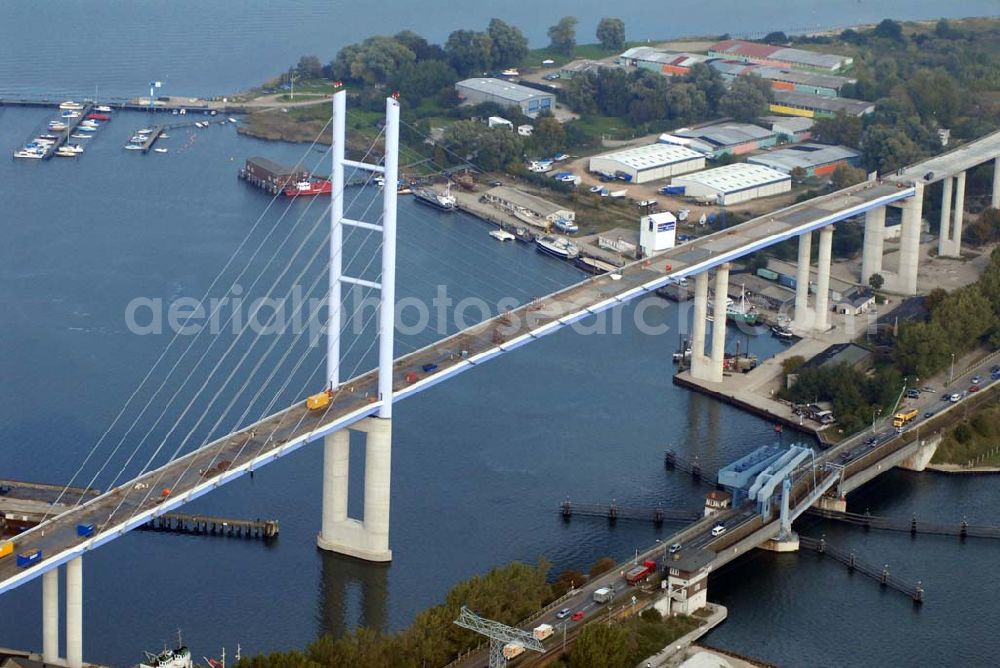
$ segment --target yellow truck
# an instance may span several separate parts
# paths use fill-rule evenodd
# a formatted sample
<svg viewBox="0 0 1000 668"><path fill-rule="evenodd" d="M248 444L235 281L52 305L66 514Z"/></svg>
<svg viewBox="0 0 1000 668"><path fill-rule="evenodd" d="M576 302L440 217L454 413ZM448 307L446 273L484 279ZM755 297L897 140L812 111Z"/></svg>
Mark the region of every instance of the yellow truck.
<svg viewBox="0 0 1000 668"><path fill-rule="evenodd" d="M898 412L893 417L893 427L899 429L912 420L919 414L917 409L910 409L912 410Z"/></svg>
<svg viewBox="0 0 1000 668"><path fill-rule="evenodd" d="M14 541L8 541L0 543L0 558L6 557L13 553L14 547Z"/></svg>
<svg viewBox="0 0 1000 668"><path fill-rule="evenodd" d="M306 405L309 410L318 410L326 408L331 402L332 393L325 389L324 391L310 396L307 398Z"/></svg>

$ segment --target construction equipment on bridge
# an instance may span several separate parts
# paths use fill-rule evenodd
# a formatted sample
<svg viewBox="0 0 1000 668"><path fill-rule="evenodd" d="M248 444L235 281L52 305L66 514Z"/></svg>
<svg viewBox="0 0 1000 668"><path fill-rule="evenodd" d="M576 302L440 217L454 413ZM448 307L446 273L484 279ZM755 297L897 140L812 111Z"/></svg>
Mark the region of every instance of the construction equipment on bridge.
<svg viewBox="0 0 1000 668"><path fill-rule="evenodd" d="M458 626L469 629L490 639L490 653L489 668L504 668L507 664L508 659L518 655L526 649L542 653L544 649L541 643L532 633L484 618L472 612L466 607L462 605L459 617L453 622Z"/></svg>
<svg viewBox="0 0 1000 668"><path fill-rule="evenodd" d="M308 409L313 410L318 410L326 408L331 402L333 392L328 389L322 392L314 394L308 397L306 403Z"/></svg>
<svg viewBox="0 0 1000 668"><path fill-rule="evenodd" d="M575 514L591 517L606 517L612 524L619 519L630 519L652 521L658 525L665 521L678 522L691 522L700 518L701 514L691 511L674 510L666 509L658 505L655 509L620 506L614 501L607 505L593 504L574 504L567 499L560 504L560 513L566 522Z"/></svg>
<svg viewBox="0 0 1000 668"><path fill-rule="evenodd" d="M961 538L972 537L977 538L1000 539L1000 527L979 525L970 525L966 519L956 523L942 523L919 521L914 514L910 519L873 516L867 512L863 514L825 510L817 508L813 508L808 511L811 515L855 525L870 529L901 532L907 532L913 535L920 534L957 536Z"/></svg>
<svg viewBox="0 0 1000 668"><path fill-rule="evenodd" d="M799 547L811 550L822 556L829 556L847 566L850 571L856 571L880 582L882 586L891 588L906 594L917 604L922 604L924 596L924 590L920 581L914 585L890 573L888 565L879 568L858 559L853 551L848 552L832 547L823 538L817 539L799 536Z"/></svg>

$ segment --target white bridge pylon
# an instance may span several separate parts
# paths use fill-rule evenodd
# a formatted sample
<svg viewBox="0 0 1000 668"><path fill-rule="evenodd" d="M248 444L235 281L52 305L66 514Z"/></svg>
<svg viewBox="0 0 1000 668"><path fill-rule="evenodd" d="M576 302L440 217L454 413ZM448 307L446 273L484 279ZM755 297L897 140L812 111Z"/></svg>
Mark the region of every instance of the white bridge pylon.
<svg viewBox="0 0 1000 668"><path fill-rule="evenodd" d="M388 543L391 470L391 416L393 397L392 381L395 292L398 147L400 107L395 96L386 99L383 165L347 160L345 156L346 136L346 91L342 89L335 93L333 101L331 161L332 197L330 213L329 315L327 341L327 391L333 395L340 383L340 351L342 284L355 285L379 291L378 414L353 425L352 429L365 434L365 459L363 520L350 518L347 513L349 480L350 437L348 428L325 436L322 514L322 522L317 544L322 549L376 562L388 562L393 557ZM384 180L382 217L379 224L346 218L344 214L344 167L382 174ZM345 275L342 260L343 228L346 224L382 234L381 274L378 281Z"/></svg>

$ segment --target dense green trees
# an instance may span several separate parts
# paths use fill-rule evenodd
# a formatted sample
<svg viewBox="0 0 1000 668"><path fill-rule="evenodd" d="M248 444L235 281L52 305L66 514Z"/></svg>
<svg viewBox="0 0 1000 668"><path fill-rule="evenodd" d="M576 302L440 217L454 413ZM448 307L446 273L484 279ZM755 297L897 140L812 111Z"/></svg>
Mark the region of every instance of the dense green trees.
<svg viewBox="0 0 1000 668"><path fill-rule="evenodd" d="M606 17L601 19L597 27L596 36L603 48L609 50L620 50L624 47L625 41L625 23L619 18Z"/></svg>
<svg viewBox="0 0 1000 668"><path fill-rule="evenodd" d="M294 69L296 74L302 78L313 79L322 77L323 73L323 67L318 57L313 54L308 56L302 56Z"/></svg>
<svg viewBox="0 0 1000 668"><path fill-rule="evenodd" d="M635 663L629 661L628 635L624 629L617 625L611 626L604 624L592 624L585 627L575 641L570 657L569 664L570 668L625 668Z"/></svg>
<svg viewBox="0 0 1000 668"><path fill-rule="evenodd" d="M863 122L860 117L849 115L842 110L837 112L833 117L816 119L812 131L815 137L824 143L844 145L853 148L860 148L863 129Z"/></svg>
<svg viewBox="0 0 1000 668"><path fill-rule="evenodd" d="M390 84L393 89L400 92L407 104L417 106L425 98L440 94L445 89L451 90L457 78L457 73L448 63L440 60L427 60L403 64L392 77Z"/></svg>
<svg viewBox="0 0 1000 668"><path fill-rule="evenodd" d="M562 18L554 25L548 29L548 34L550 41L550 49L568 56L572 55L576 45L576 27L578 23L578 18L571 16L567 16Z"/></svg>
<svg viewBox="0 0 1000 668"><path fill-rule="evenodd" d="M492 18L488 26L487 34L492 42L492 64L494 68L501 69L518 66L524 59L528 52L528 41L519 28L512 26L497 18Z"/></svg>
<svg viewBox="0 0 1000 668"><path fill-rule="evenodd" d="M444 665L454 658L459 651L476 645L481 638L470 631L452 624L462 605L486 617L511 625L535 612L552 598L551 589L546 583L548 564L543 562L535 566L515 562L458 584L447 595L444 603L419 613L408 628L391 636L368 629L360 628L338 639L325 636L313 643L303 652L282 652L245 659L239 664L241 668L311 668L315 666L349 666L353 668L419 668Z"/></svg>
<svg viewBox="0 0 1000 668"><path fill-rule="evenodd" d="M902 388L902 375L892 367L883 367L871 376L845 363L833 366L798 369L796 383L790 388L784 388L778 393L781 397L797 403L832 402L838 424L847 434L861 429L871 422L873 413L880 408L884 414L892 408Z"/></svg>
<svg viewBox="0 0 1000 668"><path fill-rule="evenodd" d="M493 42L487 33L469 30L456 30L450 34L444 46L450 64L460 75L467 76L475 74L480 75L491 68L493 61Z"/></svg>
<svg viewBox="0 0 1000 668"><path fill-rule="evenodd" d="M518 161L523 157L524 147L520 136L505 128L490 128L479 121L456 121L444 133L443 142L452 153L473 161L482 168L488 170L497 170L502 169L512 162Z"/></svg>
<svg viewBox="0 0 1000 668"><path fill-rule="evenodd" d="M738 121L749 122L767 113L769 103L773 98L772 89L770 83L754 75L739 77L733 81L729 89L721 98L719 104L719 112Z"/></svg>

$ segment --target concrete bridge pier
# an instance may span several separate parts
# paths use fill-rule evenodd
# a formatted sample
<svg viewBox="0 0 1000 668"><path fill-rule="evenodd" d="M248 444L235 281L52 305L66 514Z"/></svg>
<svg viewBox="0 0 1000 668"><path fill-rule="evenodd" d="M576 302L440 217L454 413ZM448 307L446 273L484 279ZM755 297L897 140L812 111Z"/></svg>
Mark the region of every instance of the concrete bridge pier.
<svg viewBox="0 0 1000 668"><path fill-rule="evenodd" d="M919 472L924 471L934 455L942 439L940 435L936 435L930 439L920 441L916 452L898 464L898 468Z"/></svg>
<svg viewBox="0 0 1000 668"><path fill-rule="evenodd" d="M913 197L905 201L902 205L902 219L900 245L900 253L897 291L905 295L915 295L917 291L917 278L918 274L922 212L923 184L917 181L914 185L916 191ZM956 228L961 225L956 220ZM964 176L961 184L964 189Z"/></svg>
<svg viewBox="0 0 1000 668"><path fill-rule="evenodd" d="M885 207L879 207L865 213L865 226L862 265L862 274L859 281L864 285L868 285L871 276L875 274L882 274L883 270L882 265L883 261L885 225Z"/></svg>
<svg viewBox="0 0 1000 668"><path fill-rule="evenodd" d="M961 257L961 240L963 229L966 173L962 172L954 177L949 177L944 180L941 209L941 219L938 248L939 255L943 257Z"/></svg>
<svg viewBox="0 0 1000 668"><path fill-rule="evenodd" d="M53 664L60 662L59 651L59 572L57 568L45 573L42 577L42 624L43 646L43 659L45 663Z"/></svg>
<svg viewBox="0 0 1000 668"><path fill-rule="evenodd" d="M834 226L830 225L821 229L819 233L819 244L817 286L815 302L815 321L814 326L817 331L826 331L830 326L829 288L832 256L832 241Z"/></svg>
<svg viewBox="0 0 1000 668"><path fill-rule="evenodd" d="M83 570L82 557L76 557L66 564L66 665L70 668L82 668L83 664Z"/></svg>
<svg viewBox="0 0 1000 668"><path fill-rule="evenodd" d="M943 188L942 195L940 218L938 249L938 255L942 257L952 256L951 225L953 198L953 177L946 177L942 183Z"/></svg>
<svg viewBox="0 0 1000 668"><path fill-rule="evenodd" d="M994 166L990 207L996 209L1000 209L1000 157L994 159Z"/></svg>
<svg viewBox="0 0 1000 668"><path fill-rule="evenodd" d="M724 362L727 313L728 283L730 265L726 263L716 269L715 278L713 308L713 321L711 351L709 355L705 354L709 275L707 271L698 274L695 279L694 310L692 332L691 377L696 379L709 382L722 382Z"/></svg>
<svg viewBox="0 0 1000 668"><path fill-rule="evenodd" d="M708 272L703 272L695 275L695 286L693 306L692 338L690 368L692 377L702 379L707 377L707 368L708 362L704 355L705 349L708 291Z"/></svg>
<svg viewBox="0 0 1000 668"><path fill-rule="evenodd" d="M391 419L372 417L353 425L351 429L365 433L365 471L363 520L349 518L347 511L347 497L349 485L349 429L341 430L327 437L325 445L322 529L317 538L317 545L322 549L374 562L388 562L393 558L389 545L389 522L391 467Z"/></svg>
<svg viewBox="0 0 1000 668"><path fill-rule="evenodd" d="M793 324L797 329L807 330L812 328L813 320L813 315L809 308L809 287L811 256L811 244L812 232L807 232L799 236L798 262L796 280L795 307Z"/></svg>
<svg viewBox="0 0 1000 668"><path fill-rule="evenodd" d="M722 382L723 378L727 316L727 305L730 264L726 263L716 269L713 311L712 345L709 371L708 375L710 380L714 382Z"/></svg>

